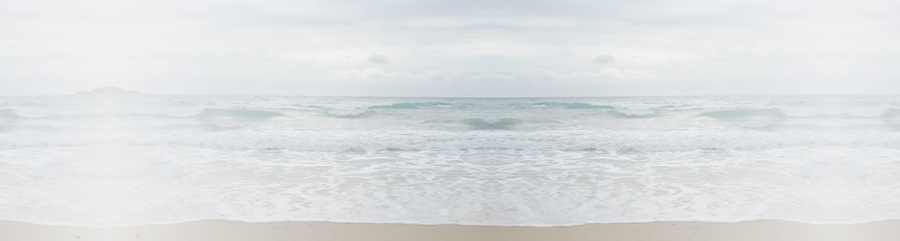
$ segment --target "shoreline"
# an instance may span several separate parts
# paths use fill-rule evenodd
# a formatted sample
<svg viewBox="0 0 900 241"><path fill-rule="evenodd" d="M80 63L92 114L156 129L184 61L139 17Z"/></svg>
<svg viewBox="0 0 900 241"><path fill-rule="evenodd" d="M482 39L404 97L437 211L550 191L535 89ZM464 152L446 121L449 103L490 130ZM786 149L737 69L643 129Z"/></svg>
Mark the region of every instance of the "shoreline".
<svg viewBox="0 0 900 241"><path fill-rule="evenodd" d="M15 240L47 241L52 240L101 241L126 241L131 240L154 241L172 241L179 240L214 241L263 240L271 241L298 240L352 241L357 240L393 241L434 240L514 240L518 241L543 240L691 240L695 241L714 240L865 240L895 240L900 234L900 220L855 224L809 224L785 221L753 221L732 223L677 222L628 223L616 224L592 224L573 226L536 227L387 224L307 222L251 223L231 221L198 221L175 224L149 225L103 228L44 225L7 221L0 222L0 241Z"/></svg>

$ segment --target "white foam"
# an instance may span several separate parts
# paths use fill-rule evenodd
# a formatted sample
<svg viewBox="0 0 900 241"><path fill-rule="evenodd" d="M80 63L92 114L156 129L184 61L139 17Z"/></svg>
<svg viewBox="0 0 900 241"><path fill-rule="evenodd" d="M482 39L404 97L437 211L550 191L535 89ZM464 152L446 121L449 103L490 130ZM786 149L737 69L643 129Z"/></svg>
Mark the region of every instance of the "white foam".
<svg viewBox="0 0 900 241"><path fill-rule="evenodd" d="M661 221L697 221L730 222L763 219L775 219L819 223L853 223L900 218L894 204L900 201L896 156L900 156L900 136L892 119L876 115L857 115L857 101L774 101L769 97L746 98L504 99L355 99L248 97L170 97L148 96L112 105L98 100L21 97L1 100L17 116L0 123L0 219L86 226L109 226L166 223L214 219L260 222L315 221L487 225L560 226L588 223L619 223ZM707 113L772 108L779 109L811 108L810 115L789 114L760 120L753 111L718 118ZM893 98L873 97L860 108L880 108L894 102ZM610 110L652 114L630 119L607 114ZM351 118L328 115L339 110L364 112ZM586 103L610 108L588 108L570 103ZM551 103L569 103L571 108Z"/></svg>

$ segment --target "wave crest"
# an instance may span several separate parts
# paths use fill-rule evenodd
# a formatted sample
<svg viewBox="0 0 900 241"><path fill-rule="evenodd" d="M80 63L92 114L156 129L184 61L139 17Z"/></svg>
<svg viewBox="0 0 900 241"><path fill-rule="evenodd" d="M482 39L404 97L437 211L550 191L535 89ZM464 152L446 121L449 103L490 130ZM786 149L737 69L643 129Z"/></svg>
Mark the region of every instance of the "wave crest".
<svg viewBox="0 0 900 241"><path fill-rule="evenodd" d="M705 112L700 115L721 120L736 120L740 119L763 118L779 119L787 117L779 109L775 108L765 108L761 109L739 109L725 110Z"/></svg>
<svg viewBox="0 0 900 241"><path fill-rule="evenodd" d="M20 117L11 109L0 109L0 119L17 119Z"/></svg>
<svg viewBox="0 0 900 241"><path fill-rule="evenodd" d="M518 119L512 118L484 117L486 118L474 118L464 119L462 122L474 130L511 130L515 126L519 124L523 123L523 121Z"/></svg>
<svg viewBox="0 0 900 241"><path fill-rule="evenodd" d="M197 116L197 118L205 119L218 118L228 118L250 120L261 120L281 116L284 114L278 112L244 109L224 109L208 108L204 108Z"/></svg>
<svg viewBox="0 0 900 241"><path fill-rule="evenodd" d="M449 103L437 102L404 102L402 103L396 103L388 105L379 105L368 108L371 109L418 109L421 107L448 107L453 106Z"/></svg>
<svg viewBox="0 0 900 241"><path fill-rule="evenodd" d="M532 105L534 107L543 107L547 106L554 107L559 107L565 109L616 109L611 106L600 105L596 105L588 103L570 102L539 102Z"/></svg>
<svg viewBox="0 0 900 241"><path fill-rule="evenodd" d="M787 111L781 108L758 108L736 109L712 111L700 113L700 116L704 116L722 120L738 120L761 119L768 119L772 120L785 119L858 119L881 118L887 119L900 118L900 109L890 107L881 111L873 110L863 112L855 109L839 110L804 110L800 111L796 110L791 111Z"/></svg>

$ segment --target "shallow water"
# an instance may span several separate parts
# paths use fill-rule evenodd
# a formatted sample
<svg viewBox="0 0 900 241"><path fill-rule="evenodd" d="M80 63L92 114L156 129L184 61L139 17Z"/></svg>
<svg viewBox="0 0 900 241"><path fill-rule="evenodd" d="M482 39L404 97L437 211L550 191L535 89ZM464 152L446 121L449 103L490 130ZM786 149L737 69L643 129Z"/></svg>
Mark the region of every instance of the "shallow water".
<svg viewBox="0 0 900 241"><path fill-rule="evenodd" d="M296 97L174 96L116 96L0 97L0 219L52 224L103 226L176 222L201 219L221 219L251 221L323 221L511 225L564 225L604 222L687 221L727 222L758 219L781 219L817 223L851 223L900 217L900 97L878 96L536 98L504 99Z"/></svg>

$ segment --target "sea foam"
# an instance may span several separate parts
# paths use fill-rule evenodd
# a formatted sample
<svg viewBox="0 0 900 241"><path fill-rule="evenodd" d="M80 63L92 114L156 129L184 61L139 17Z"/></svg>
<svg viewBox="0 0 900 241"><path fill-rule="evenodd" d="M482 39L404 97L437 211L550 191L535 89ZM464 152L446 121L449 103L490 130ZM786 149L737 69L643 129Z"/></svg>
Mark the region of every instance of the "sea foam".
<svg viewBox="0 0 900 241"><path fill-rule="evenodd" d="M898 188L900 145L900 107L895 97L865 96L538 98L506 99L300 97L223 97L136 95L83 95L59 97L0 97L0 219L86 226L109 226L178 222L203 219L243 220L256 222L305 221L550 226L596 223L662 221L699 221L728 222L761 219L779 219L816 223L851 223L900 218Z"/></svg>

